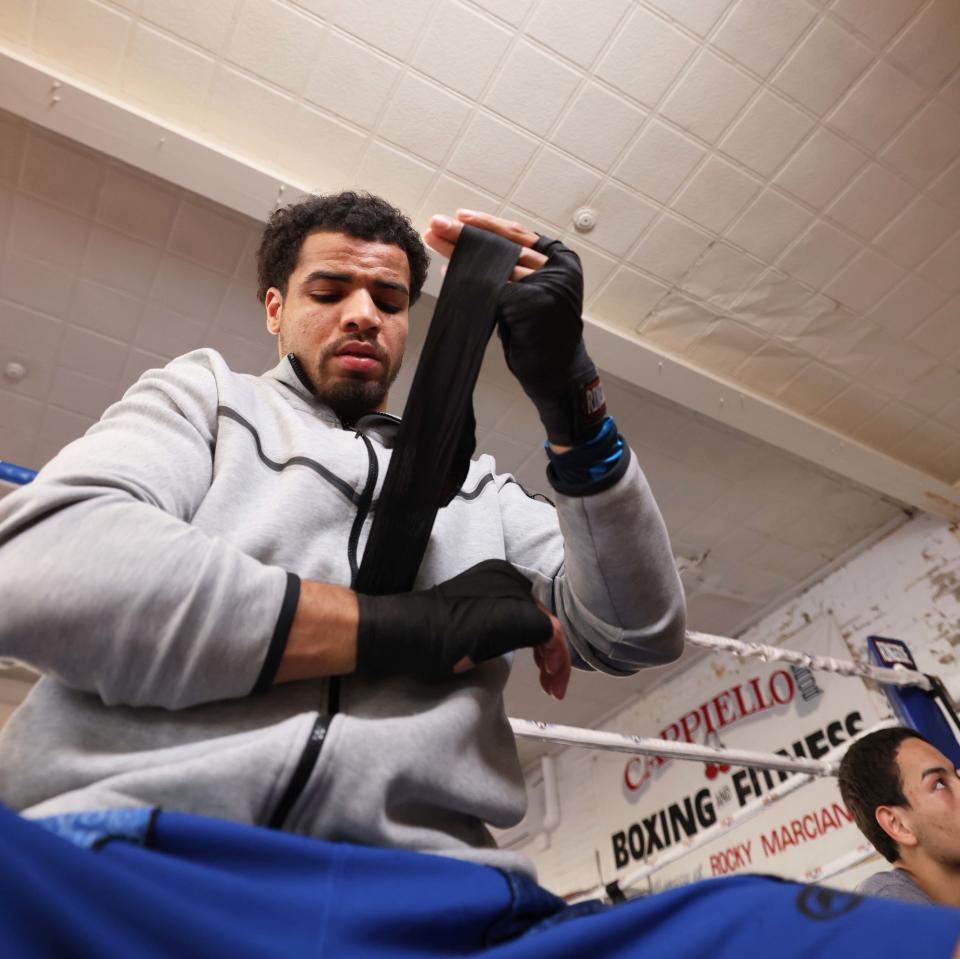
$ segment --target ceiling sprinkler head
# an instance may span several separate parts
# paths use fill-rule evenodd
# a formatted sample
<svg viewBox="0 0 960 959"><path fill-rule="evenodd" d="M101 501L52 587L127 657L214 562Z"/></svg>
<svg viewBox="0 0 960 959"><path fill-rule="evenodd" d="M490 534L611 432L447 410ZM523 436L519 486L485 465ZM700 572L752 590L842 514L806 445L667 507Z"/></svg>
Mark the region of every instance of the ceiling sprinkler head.
<svg viewBox="0 0 960 959"><path fill-rule="evenodd" d="M575 229L580 232L590 232L596 225L598 217L596 211L588 207L582 207L575 211L573 217L573 221Z"/></svg>
<svg viewBox="0 0 960 959"><path fill-rule="evenodd" d="M28 370L24 365L18 362L9 362L4 368L4 375L6 379L16 382L21 380L26 377Z"/></svg>

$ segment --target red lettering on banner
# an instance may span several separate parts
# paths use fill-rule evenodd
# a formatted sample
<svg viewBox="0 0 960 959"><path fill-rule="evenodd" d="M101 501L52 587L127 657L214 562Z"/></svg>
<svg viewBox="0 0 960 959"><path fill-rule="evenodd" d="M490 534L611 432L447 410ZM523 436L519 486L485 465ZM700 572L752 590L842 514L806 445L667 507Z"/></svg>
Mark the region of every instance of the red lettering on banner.
<svg viewBox="0 0 960 959"><path fill-rule="evenodd" d="M724 728L740 718L735 712L731 711L731 707L727 699L730 693L729 689L717 695L712 701L715 707L719 721L719 730Z"/></svg>
<svg viewBox="0 0 960 959"><path fill-rule="evenodd" d="M832 829L842 828L844 819L848 822L852 822L852 817L841 804L833 802L832 806L825 806L773 829L767 834L761 834L760 839L764 856L769 858L781 854L789 847L820 838Z"/></svg>

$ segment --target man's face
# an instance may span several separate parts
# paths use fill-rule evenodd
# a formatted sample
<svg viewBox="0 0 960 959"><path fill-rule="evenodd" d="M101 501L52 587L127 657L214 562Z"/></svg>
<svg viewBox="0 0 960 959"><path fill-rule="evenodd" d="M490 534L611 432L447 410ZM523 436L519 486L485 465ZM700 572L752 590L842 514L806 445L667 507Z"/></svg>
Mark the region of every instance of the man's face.
<svg viewBox="0 0 960 959"><path fill-rule="evenodd" d="M910 808L902 810L902 814L917 839L917 847L933 859L947 865L960 867L960 780L952 763L937 749L918 739L910 738L902 742L897 753L896 760L903 785L903 792Z"/></svg>
<svg viewBox="0 0 960 959"><path fill-rule="evenodd" d="M278 336L280 356L294 352L313 386L315 393L349 423L364 413L385 408L388 390L400 368L408 329L410 272L406 254L399 246L357 239L342 233L321 232L308 235L303 241L295 267L288 280L286 296L274 287L268 291L265 302L268 330Z"/></svg>

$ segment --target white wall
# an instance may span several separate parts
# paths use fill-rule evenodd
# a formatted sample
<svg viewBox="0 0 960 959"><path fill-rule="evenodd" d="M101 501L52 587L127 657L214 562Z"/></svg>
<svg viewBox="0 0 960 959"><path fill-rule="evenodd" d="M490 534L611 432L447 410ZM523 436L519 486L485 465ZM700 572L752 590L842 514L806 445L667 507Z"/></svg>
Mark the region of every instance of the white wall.
<svg viewBox="0 0 960 959"><path fill-rule="evenodd" d="M960 538L940 521L923 516L914 519L791 602L775 611L740 638L774 644L798 632L819 615L831 612L853 654L866 660L866 637L874 633L907 640L922 671L945 676L958 670L957 657L960 653ZM556 768L560 794L561 822L547 849L537 850L534 842L517 847L535 859L542 884L562 895L596 886L600 879L597 863L597 840L611 832L598 820L599 808L594 792L593 755L589 750L567 749L556 755ZM535 829L539 808L539 774L532 770L527 781L532 797L528 827ZM604 728L653 735L649 730L624 729L615 716ZM671 681L679 690L682 678Z"/></svg>

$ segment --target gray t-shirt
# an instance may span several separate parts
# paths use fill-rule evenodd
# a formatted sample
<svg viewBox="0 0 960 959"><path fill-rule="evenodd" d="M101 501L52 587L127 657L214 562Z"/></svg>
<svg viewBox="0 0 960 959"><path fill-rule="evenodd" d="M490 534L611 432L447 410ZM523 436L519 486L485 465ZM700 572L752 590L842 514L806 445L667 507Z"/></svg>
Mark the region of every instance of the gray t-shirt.
<svg viewBox="0 0 960 959"><path fill-rule="evenodd" d="M934 901L918 886L909 874L899 868L887 871L876 873L866 879L857 887L856 892L866 895L925 905L935 905Z"/></svg>

